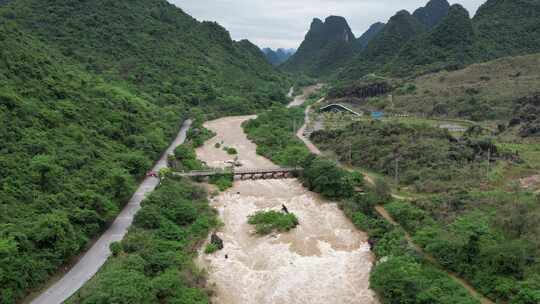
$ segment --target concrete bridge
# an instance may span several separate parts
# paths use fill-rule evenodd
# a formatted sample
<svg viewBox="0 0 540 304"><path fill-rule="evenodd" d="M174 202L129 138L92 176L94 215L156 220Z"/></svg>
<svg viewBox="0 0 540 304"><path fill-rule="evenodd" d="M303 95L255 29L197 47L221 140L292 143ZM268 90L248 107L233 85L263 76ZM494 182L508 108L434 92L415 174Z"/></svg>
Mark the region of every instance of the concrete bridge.
<svg viewBox="0 0 540 304"><path fill-rule="evenodd" d="M253 180L258 179L271 179L284 178L291 177L303 171L303 169L299 167L291 167L287 168L263 168L229 169L216 169L196 171L184 172L177 172L173 173L173 176L183 177L202 178L206 178L214 176L225 175L231 175L235 178L239 178L241 180L245 180L249 179Z"/></svg>

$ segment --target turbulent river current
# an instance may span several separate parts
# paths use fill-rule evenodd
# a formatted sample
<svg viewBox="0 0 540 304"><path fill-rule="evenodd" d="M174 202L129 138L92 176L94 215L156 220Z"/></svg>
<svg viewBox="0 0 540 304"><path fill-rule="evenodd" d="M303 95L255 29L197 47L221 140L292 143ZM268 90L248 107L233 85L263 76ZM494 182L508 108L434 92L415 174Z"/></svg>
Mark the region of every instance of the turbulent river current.
<svg viewBox="0 0 540 304"><path fill-rule="evenodd" d="M211 203L219 212L220 219L224 224L217 233L224 241L224 250L208 255L201 252L197 263L208 271L209 286L215 289L214 303L222 304L289 304L300 303L304 304L353 303L364 304L379 303L369 288L369 275L373 262L373 256L368 247L366 234L357 230L338 208L336 204L325 200L304 188L297 179L280 179L276 180L235 181L233 188L211 199ZM224 167L234 158L216 145L236 148L238 160L246 168L266 168L277 167L272 162L256 154L256 146L248 140L241 127L241 123L255 116L229 117L207 122L204 126L218 134L197 151L198 158L213 167ZM252 226L247 223L247 216L261 210L280 210L283 204L299 218L300 226L289 232L261 237L254 234Z"/></svg>

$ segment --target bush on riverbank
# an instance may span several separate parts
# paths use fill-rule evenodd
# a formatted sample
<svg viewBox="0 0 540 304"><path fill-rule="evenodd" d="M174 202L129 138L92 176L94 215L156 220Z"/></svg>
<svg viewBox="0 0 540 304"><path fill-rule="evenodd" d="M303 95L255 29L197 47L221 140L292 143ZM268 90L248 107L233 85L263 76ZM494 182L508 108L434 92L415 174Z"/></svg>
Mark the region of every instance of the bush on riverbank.
<svg viewBox="0 0 540 304"><path fill-rule="evenodd" d="M221 175L215 175L210 177L209 183L217 186L220 191L224 191L232 187L233 185L233 175L231 174L223 174Z"/></svg>
<svg viewBox="0 0 540 304"><path fill-rule="evenodd" d="M187 142L192 144L193 147L196 148L202 147L206 141L214 137L216 134L212 131L204 127L201 120L197 120L192 123L191 127L187 133Z"/></svg>
<svg viewBox="0 0 540 304"><path fill-rule="evenodd" d="M200 170L204 168L203 163L197 159L196 153L194 147L190 144L183 144L179 146L174 150L174 158L169 160L169 164L172 169L179 171L187 171Z"/></svg>
<svg viewBox="0 0 540 304"><path fill-rule="evenodd" d="M82 288L68 303L174 303L205 304L209 303L207 292L204 290L202 272L196 268L192 261L199 243L206 238L211 228L216 227L218 223L216 216L209 206L204 190L186 180L166 179L161 186L143 201L143 207L136 216L133 226L126 237L114 247L115 254L90 282Z"/></svg>
<svg viewBox="0 0 540 304"><path fill-rule="evenodd" d="M220 249L219 248L216 244L210 243L206 246L204 253L205 251L205 254L211 254L216 252Z"/></svg>
<svg viewBox="0 0 540 304"><path fill-rule="evenodd" d="M291 230L295 228L299 223L298 218L293 213L289 213L274 211L269 211L265 212L261 211L249 216L248 219L248 224L255 225L256 233L260 235L266 235L272 233L273 231L286 232Z"/></svg>

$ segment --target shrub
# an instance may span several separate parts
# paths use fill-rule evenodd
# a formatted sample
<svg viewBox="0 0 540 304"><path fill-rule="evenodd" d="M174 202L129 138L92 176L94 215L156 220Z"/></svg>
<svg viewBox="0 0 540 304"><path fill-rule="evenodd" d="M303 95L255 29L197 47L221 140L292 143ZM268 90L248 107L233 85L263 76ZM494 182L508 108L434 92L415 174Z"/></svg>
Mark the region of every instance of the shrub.
<svg viewBox="0 0 540 304"><path fill-rule="evenodd" d="M118 256L123 250L123 247L121 243L119 242L112 242L110 246L110 250L114 257Z"/></svg>
<svg viewBox="0 0 540 304"><path fill-rule="evenodd" d="M274 211L261 212L262 211L248 217L248 223L255 226L257 234L264 235L269 234L276 230L282 232L289 231L297 226L299 223L297 218L294 214Z"/></svg>
<svg viewBox="0 0 540 304"><path fill-rule="evenodd" d="M236 149L231 147L224 147L224 150L228 153L226 154L233 155L237 155L238 153Z"/></svg>
<svg viewBox="0 0 540 304"><path fill-rule="evenodd" d="M207 254L211 254L219 250L219 249L217 245L212 243L209 243L206 247L204 252Z"/></svg>
<svg viewBox="0 0 540 304"><path fill-rule="evenodd" d="M216 185L220 191L224 191L232 187L233 185L233 178L232 174L227 174L223 175L216 175L211 177L210 179L210 183Z"/></svg>

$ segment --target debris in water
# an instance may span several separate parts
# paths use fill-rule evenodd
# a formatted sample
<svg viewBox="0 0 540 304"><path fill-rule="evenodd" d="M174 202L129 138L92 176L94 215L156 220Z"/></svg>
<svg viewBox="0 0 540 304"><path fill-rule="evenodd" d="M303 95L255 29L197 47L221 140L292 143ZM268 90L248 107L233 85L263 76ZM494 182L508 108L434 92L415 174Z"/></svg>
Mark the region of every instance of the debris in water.
<svg viewBox="0 0 540 304"><path fill-rule="evenodd" d="M219 250L222 250L224 248L223 241L216 233L213 233L211 237L211 243L216 246Z"/></svg>

